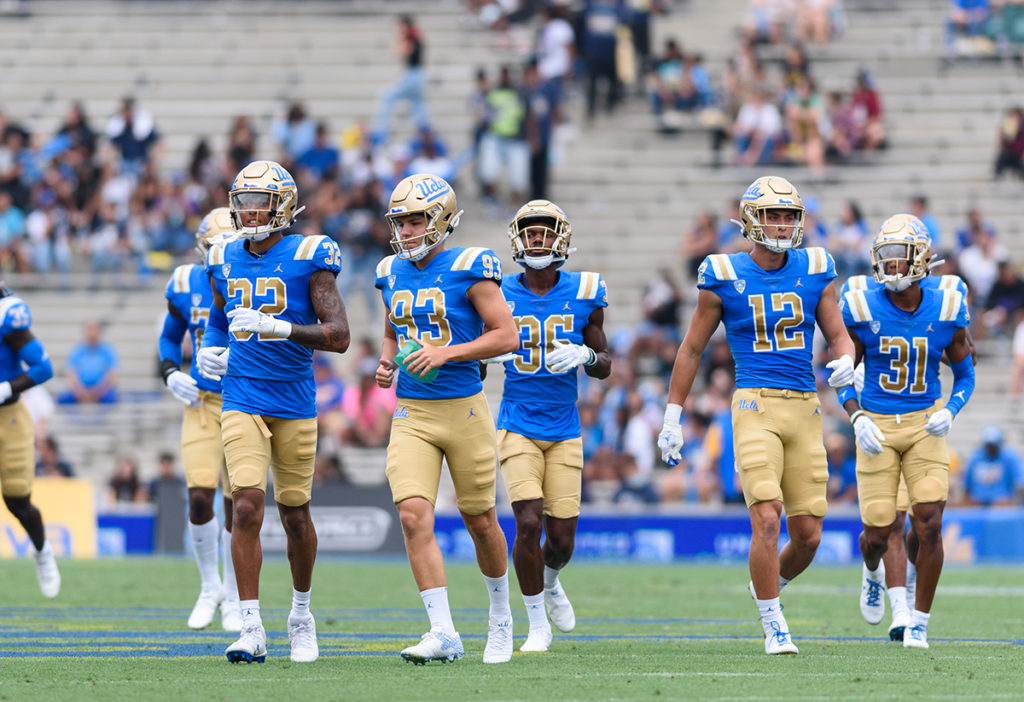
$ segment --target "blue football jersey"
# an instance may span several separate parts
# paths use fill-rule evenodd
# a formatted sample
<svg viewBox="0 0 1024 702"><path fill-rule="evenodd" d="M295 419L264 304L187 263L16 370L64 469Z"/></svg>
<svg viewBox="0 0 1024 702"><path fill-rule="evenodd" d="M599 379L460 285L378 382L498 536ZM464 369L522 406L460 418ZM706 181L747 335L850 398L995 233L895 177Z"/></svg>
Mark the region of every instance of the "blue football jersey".
<svg viewBox="0 0 1024 702"><path fill-rule="evenodd" d="M967 284L957 275L943 275L941 276L927 276L920 281L921 288L956 289L966 298L968 291ZM868 290L878 287L884 287L873 276L861 275L852 276L844 283L840 293L840 299L851 289Z"/></svg>
<svg viewBox="0 0 1024 702"><path fill-rule="evenodd" d="M537 440L558 441L580 437L581 429L577 405L578 394L576 369L563 373L553 373L547 368L546 355L553 350L555 339L583 345L583 332L593 311L607 306L606 284L598 273L561 271L558 281L545 295L537 295L526 286L524 274L520 273L504 281L503 293L512 311L520 338L520 346L516 358L504 364L505 372L504 389L496 428L505 429Z"/></svg>
<svg viewBox="0 0 1024 702"><path fill-rule="evenodd" d="M699 289L712 291L721 298L727 339L735 362L737 387L763 387L807 391L816 390L812 359L815 313L823 291L836 276L833 258L822 247L788 250L786 263L776 270L766 271L758 266L747 252L709 255L699 266L697 284Z"/></svg>
<svg viewBox="0 0 1024 702"><path fill-rule="evenodd" d="M28 306L22 299L15 296L8 296L0 299L0 342L10 333L29 329L32 322L31 314ZM17 352L5 343L0 343L0 382L10 381L22 374L26 370Z"/></svg>
<svg viewBox="0 0 1024 702"><path fill-rule="evenodd" d="M196 363L196 358L208 320L210 307L213 303L213 293L205 267L191 264L176 267L167 285L165 295L167 300L187 323L188 332L192 341L192 359L190 369L190 376L196 380L199 390L221 393L221 382L209 379L199 373Z"/></svg>
<svg viewBox="0 0 1024 702"><path fill-rule="evenodd" d="M468 289L481 280L491 280L500 286L502 277L500 260L490 249L476 247L445 249L432 258L422 271L413 262L391 255L378 262L375 273L375 286L381 290L390 325L395 332L399 350L411 336L424 343L440 347L468 342L483 334L483 321L467 297ZM442 399L468 397L482 391L477 361L445 362L434 381L425 384L398 370L397 397L413 399Z"/></svg>
<svg viewBox="0 0 1024 702"><path fill-rule="evenodd" d="M866 410L886 414L900 414L930 407L941 395L939 367L944 349L949 346L956 331L969 324L970 316L965 296L957 289L930 285L922 289L923 297L918 309L912 313L899 309L890 301L888 292L882 285L869 290L854 289L847 292L840 301L845 324L864 346L865 382L859 401Z"/></svg>
<svg viewBox="0 0 1024 702"><path fill-rule="evenodd" d="M257 256L246 250L243 239L213 246L207 254L207 271L225 301L225 314L237 307L249 307L297 325L311 325L319 322L309 294L309 279L317 270L328 270L336 277L341 268L341 255L337 244L326 236L286 235L266 253ZM240 410L248 413L287 418L316 417L315 390L312 367L313 349L286 339L243 332L229 332L229 355L227 372L223 379L223 410Z"/></svg>

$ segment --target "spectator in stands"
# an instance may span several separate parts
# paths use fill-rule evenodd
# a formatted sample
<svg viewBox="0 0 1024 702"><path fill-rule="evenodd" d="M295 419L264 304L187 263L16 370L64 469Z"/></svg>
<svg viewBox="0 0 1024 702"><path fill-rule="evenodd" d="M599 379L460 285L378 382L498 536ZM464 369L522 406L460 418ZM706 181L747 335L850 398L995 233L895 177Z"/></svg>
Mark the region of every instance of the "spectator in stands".
<svg viewBox="0 0 1024 702"><path fill-rule="evenodd" d="M827 227L821 218L821 206L818 197L814 195L805 195L803 199L804 209L804 246L825 246L829 236Z"/></svg>
<svg viewBox="0 0 1024 702"><path fill-rule="evenodd" d="M808 166L813 176L820 179L824 175L825 159L825 136L830 130L827 125L827 115L824 102L813 81L808 75L798 78L795 87L784 102L784 110L788 140L786 152L790 161Z"/></svg>
<svg viewBox="0 0 1024 702"><path fill-rule="evenodd" d="M481 142L488 129L492 116L492 112L487 102L487 96L491 90L486 70L482 68L478 68L475 73L474 89L469 98L469 109L473 118L472 137L472 151L474 159L473 172L477 185L481 185L480 172L480 158Z"/></svg>
<svg viewBox="0 0 1024 702"><path fill-rule="evenodd" d="M738 250L747 242L742 236L742 232L738 223L740 219L740 200L729 201L728 207L719 221L717 229L717 239L718 253L731 253Z"/></svg>
<svg viewBox="0 0 1024 702"><path fill-rule="evenodd" d="M532 60L525 65L523 76L524 99L527 106L527 112L525 125L526 137L529 148L529 166L530 200L549 199L550 150L554 126L559 120L559 107L542 84L536 61Z"/></svg>
<svg viewBox="0 0 1024 702"><path fill-rule="evenodd" d="M565 18L565 7L554 2L546 2L541 9L542 24L537 40L535 50L542 87L556 105L560 105L562 101L563 82L571 77L575 58L575 32L572 26Z"/></svg>
<svg viewBox="0 0 1024 702"><path fill-rule="evenodd" d="M782 62L781 70L784 87L788 90L796 87L800 81L810 77L810 60L805 48L801 42L792 42L787 47Z"/></svg>
<svg viewBox="0 0 1024 702"><path fill-rule="evenodd" d="M944 246L942 241L941 232L938 222L928 209L928 198L923 194L917 194L911 196L908 200L908 211L922 221L929 233L931 240L933 250L943 250Z"/></svg>
<svg viewBox="0 0 1024 702"><path fill-rule="evenodd" d="M827 95L827 104L826 108L828 119L831 129L826 147L826 158L843 161L853 152L857 145L858 138L852 106L848 103L842 91L830 91Z"/></svg>
<svg viewBox="0 0 1024 702"><path fill-rule="evenodd" d="M71 349L67 362L66 377L67 388L58 398L59 404L70 404L115 403L118 398L116 385L117 380L118 357L114 346L102 339L102 327L99 321L90 321L84 326L84 340Z"/></svg>
<svg viewBox="0 0 1024 702"><path fill-rule="evenodd" d="M685 109L682 97L683 69L683 51L674 37L666 40L663 53L655 60L649 77L651 88L650 98L653 112L658 119L661 127L669 126L661 119L667 110L678 110Z"/></svg>
<svg viewBox="0 0 1024 702"><path fill-rule="evenodd" d="M76 101L70 105L68 113L57 134L69 137L69 148L82 147L90 158L95 151L96 135L88 121L83 103Z"/></svg>
<svg viewBox="0 0 1024 702"><path fill-rule="evenodd" d="M24 273L25 263L20 260L20 241L26 232L26 217L23 211L14 205L12 196L7 190L0 190L0 272L12 270Z"/></svg>
<svg viewBox="0 0 1024 702"><path fill-rule="evenodd" d="M843 434L835 432L826 432L824 440L829 473L828 492L828 500L830 504L848 503L856 503L858 499L856 481L856 455L852 449L850 439Z"/></svg>
<svg viewBox="0 0 1024 702"><path fill-rule="evenodd" d="M773 163L775 149L782 136L782 119L778 107L769 101L769 96L763 87L757 86L748 91L746 101L741 107L731 130L737 155L737 166L769 165Z"/></svg>
<svg viewBox="0 0 1024 702"><path fill-rule="evenodd" d="M161 141L153 117L149 113L136 107L134 98L127 97L122 100L120 112L109 119L106 128L106 136L117 149L121 158L121 169L129 174L140 175L145 165L155 154L154 148Z"/></svg>
<svg viewBox="0 0 1024 702"><path fill-rule="evenodd" d="M582 53L586 68L586 119L591 123L596 115L598 82L604 83L606 112L611 113L620 100L621 88L616 62L616 31L625 18L625 8L621 0L585 0L582 12Z"/></svg>
<svg viewBox="0 0 1024 702"><path fill-rule="evenodd" d="M310 182L327 178L336 178L338 174L339 162L339 152L330 139L329 131L325 122L318 122L315 129L315 136L313 145L298 158L296 165L299 173L307 175L306 182Z"/></svg>
<svg viewBox="0 0 1024 702"><path fill-rule="evenodd" d="M949 11L946 22L946 37L947 49L950 53L965 54L970 55L975 53L975 46L972 40L984 35L987 24L991 16L990 0L951 0Z"/></svg>
<svg viewBox="0 0 1024 702"><path fill-rule="evenodd" d="M994 178L999 179L1004 171L1009 171L1020 178L1024 178L1024 109L1015 105L1007 110L1000 125L998 150L994 168Z"/></svg>
<svg viewBox="0 0 1024 702"><path fill-rule="evenodd" d="M1002 260L998 266L998 276L984 302L983 326L985 327L985 336L997 335L1002 336L1011 333L1024 312L1024 282L1016 266L1008 260Z"/></svg>
<svg viewBox="0 0 1024 702"><path fill-rule="evenodd" d="M381 447L386 446L390 430L392 416L397 403L395 388L381 388L376 384L375 377L378 361L370 354L359 360L357 367L357 380L345 389L343 401L344 414L347 419L343 435L345 442L351 445L365 447Z"/></svg>
<svg viewBox="0 0 1024 702"><path fill-rule="evenodd" d="M28 215L25 222L29 251L28 256L32 262L33 270L37 272L49 272L54 269L65 275L70 271L71 261L71 225L68 211L58 199L57 195L51 188L44 188L36 191L34 208Z"/></svg>
<svg viewBox="0 0 1024 702"><path fill-rule="evenodd" d="M715 214L709 210L705 210L699 213L693 227L683 235L682 247L685 269L691 278L696 279L698 269L705 257L719 251L719 231Z"/></svg>
<svg viewBox="0 0 1024 702"><path fill-rule="evenodd" d="M292 169L297 160L308 151L314 147L316 140L316 123L308 116L304 107L300 102L296 101L291 104L286 115L273 123L271 130L272 137L281 151L281 163L285 168Z"/></svg>
<svg viewBox="0 0 1024 702"><path fill-rule="evenodd" d="M993 424L983 428L980 435L981 445L969 458L964 473L964 503L985 506L1001 506L1019 504L1024 498L1024 466L1018 453L1004 444L1003 430L998 426Z"/></svg>
<svg viewBox="0 0 1024 702"><path fill-rule="evenodd" d="M992 237L995 238L997 234L995 227L989 222L984 220L978 207L972 207L968 210L966 223L957 230L957 237L955 243L956 250L960 251L974 244L977 238L977 232L984 231Z"/></svg>
<svg viewBox="0 0 1024 702"><path fill-rule="evenodd" d="M797 6L796 21L797 36L803 39L809 39L820 45L828 42L834 31L839 29L839 20L842 16L841 0L801 0Z"/></svg>
<svg viewBox="0 0 1024 702"><path fill-rule="evenodd" d="M256 148L256 135L253 130L248 116L240 115L234 118L228 134L227 145L227 157L224 172L224 178L231 179L254 159L254 155Z"/></svg>
<svg viewBox="0 0 1024 702"><path fill-rule="evenodd" d="M74 477L74 471L70 464L61 456L57 441L52 436L48 435L39 442L34 475L42 477Z"/></svg>
<svg viewBox="0 0 1024 702"><path fill-rule="evenodd" d="M422 32L411 15L401 15L398 19L398 34L395 50L404 67L401 78L381 98L373 128L372 137L376 143L385 143L388 139L390 118L396 103L402 100L409 102L418 127L428 126L430 122L424 92L425 85L424 60L424 40Z"/></svg>
<svg viewBox="0 0 1024 702"><path fill-rule="evenodd" d="M659 268L654 276L650 279L645 288L642 301L645 323L651 327L660 330L671 339L677 339L679 331L681 308L683 297L681 292L670 271L666 268Z"/></svg>
<svg viewBox="0 0 1024 702"><path fill-rule="evenodd" d="M139 480L137 461L132 456L123 456L118 462L116 470L108 485L106 500L108 507L144 503L147 497L145 488Z"/></svg>
<svg viewBox="0 0 1024 702"><path fill-rule="evenodd" d="M325 438L330 437L335 444L341 437L343 429L347 421L343 407L343 400L346 389L345 383L335 372L330 359L325 353L315 352L313 356L313 370L316 392L317 421L319 434Z"/></svg>
<svg viewBox="0 0 1024 702"><path fill-rule="evenodd" d="M851 105L856 138L855 145L857 149L867 151L879 150L887 148L886 133L883 121L883 109L880 95L876 89L870 72L862 68L857 73L855 86L851 96Z"/></svg>
<svg viewBox="0 0 1024 702"><path fill-rule="evenodd" d="M974 306L984 304L998 277L1000 263L1008 258L1007 252L994 233L982 229L975 232L975 239L973 244L962 251L959 256L959 265L968 284ZM975 324L976 331L983 334L982 327Z"/></svg>
<svg viewBox="0 0 1024 702"><path fill-rule="evenodd" d="M842 207L839 222L828 236L826 242L826 248L832 255L835 261L837 275L841 279L870 270L870 260L866 254L870 251L871 232L859 206L854 200L847 200Z"/></svg>
<svg viewBox="0 0 1024 702"><path fill-rule="evenodd" d="M158 472L156 477L148 483L146 490L146 499L150 502L159 504L163 496L167 496L184 498L187 494L187 486L184 478L176 468L174 454L165 451L160 453L158 457Z"/></svg>
<svg viewBox="0 0 1024 702"><path fill-rule="evenodd" d="M525 128L527 109L523 92L515 83L510 67L502 66L498 83L488 95L487 102L493 115L487 132L484 136L481 145L480 173L485 197L493 207L497 202L498 177L505 172L509 191L507 200L516 203L525 202L525 193L528 186L530 153Z"/></svg>
<svg viewBox="0 0 1024 702"><path fill-rule="evenodd" d="M742 32L746 42L777 44L781 42L785 34L785 27L790 18L788 4L782 0L750 0L747 12L742 22Z"/></svg>

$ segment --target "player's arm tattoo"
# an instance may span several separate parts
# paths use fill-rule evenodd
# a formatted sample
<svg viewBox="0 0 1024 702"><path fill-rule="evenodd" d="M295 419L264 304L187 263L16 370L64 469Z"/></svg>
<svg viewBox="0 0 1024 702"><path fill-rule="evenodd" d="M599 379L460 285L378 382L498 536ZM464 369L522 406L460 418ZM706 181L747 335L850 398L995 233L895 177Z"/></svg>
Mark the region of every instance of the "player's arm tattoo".
<svg viewBox="0 0 1024 702"><path fill-rule="evenodd" d="M309 293L313 308L320 322L319 324L293 326L289 340L314 349L344 353L350 345L350 332L344 303L336 285L334 275L328 270L318 270L312 274L309 284Z"/></svg>
<svg viewBox="0 0 1024 702"><path fill-rule="evenodd" d="M608 348L606 335L603 328L604 316L604 308L597 308L590 315L587 326L583 328L583 342L595 352L597 360L593 365L583 367L586 374L594 378L603 379L608 377L611 371L612 359Z"/></svg>

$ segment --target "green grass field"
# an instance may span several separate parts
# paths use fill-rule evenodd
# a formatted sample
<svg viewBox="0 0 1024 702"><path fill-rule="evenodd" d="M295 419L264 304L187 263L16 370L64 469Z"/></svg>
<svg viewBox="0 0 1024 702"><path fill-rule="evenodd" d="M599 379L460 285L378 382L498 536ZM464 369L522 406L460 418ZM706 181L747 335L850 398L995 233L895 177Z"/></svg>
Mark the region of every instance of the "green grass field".
<svg viewBox="0 0 1024 702"><path fill-rule="evenodd" d="M783 700L852 699L1024 699L1024 571L1018 568L950 568L943 576L929 629L930 651L907 650L886 640L887 618L875 628L862 621L857 605L859 568L812 568L786 590L782 600L800 655L774 658L765 657L755 608L744 588L748 579L745 566L572 564L561 578L577 611L577 629L569 635L557 634L549 654L516 654L508 665L486 666L480 661L486 630L486 592L473 565L460 564L449 567L450 600L468 655L456 663L412 666L396 655L428 627L405 561L321 560L315 570L312 608L317 618L321 657L315 664L291 664L284 624L291 596L286 562L270 559L264 565L261 600L270 653L265 664L228 664L222 651L235 637L216 629L193 633L184 625L199 582L192 561L145 559L62 562L63 590L56 602L45 602L38 593L30 560L3 561L3 599L0 614L0 700L376 700L458 700L779 699ZM517 587L513 588L517 648L525 639L527 623Z"/></svg>

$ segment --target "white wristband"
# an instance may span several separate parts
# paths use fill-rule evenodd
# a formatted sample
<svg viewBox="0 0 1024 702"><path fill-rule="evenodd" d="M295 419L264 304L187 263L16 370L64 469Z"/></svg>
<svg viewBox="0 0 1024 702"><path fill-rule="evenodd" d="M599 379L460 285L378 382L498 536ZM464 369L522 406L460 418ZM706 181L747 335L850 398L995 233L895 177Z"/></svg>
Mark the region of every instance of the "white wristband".
<svg viewBox="0 0 1024 702"><path fill-rule="evenodd" d="M287 339L290 335L292 330L292 324L285 320L277 319L274 323L273 335L278 337Z"/></svg>
<svg viewBox="0 0 1024 702"><path fill-rule="evenodd" d="M680 424L680 420L682 411L682 406L674 403L668 403L665 410L664 417L664 423L676 425Z"/></svg>

